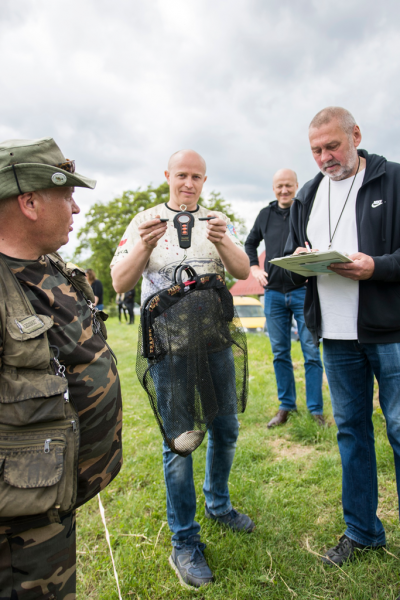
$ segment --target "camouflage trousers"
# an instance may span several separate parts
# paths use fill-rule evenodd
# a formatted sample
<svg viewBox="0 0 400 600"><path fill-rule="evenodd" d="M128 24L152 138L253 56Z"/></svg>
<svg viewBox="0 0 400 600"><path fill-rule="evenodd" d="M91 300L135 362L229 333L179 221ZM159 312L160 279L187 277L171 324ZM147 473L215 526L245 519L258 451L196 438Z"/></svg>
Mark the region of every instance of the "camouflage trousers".
<svg viewBox="0 0 400 600"><path fill-rule="evenodd" d="M75 511L61 518L61 523L56 523L18 533L9 533L10 527L0 526L0 600L76 600L76 544Z"/></svg>

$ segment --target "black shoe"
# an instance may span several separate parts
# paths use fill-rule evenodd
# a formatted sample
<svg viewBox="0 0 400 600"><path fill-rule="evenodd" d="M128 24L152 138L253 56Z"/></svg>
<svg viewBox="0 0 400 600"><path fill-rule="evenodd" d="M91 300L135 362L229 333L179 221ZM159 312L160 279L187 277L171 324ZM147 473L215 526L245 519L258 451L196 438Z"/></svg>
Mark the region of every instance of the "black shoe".
<svg viewBox="0 0 400 600"><path fill-rule="evenodd" d="M177 575L181 584L186 587L199 587L210 584L213 580L213 575L209 567L203 554L206 545L200 542L199 536L193 543L187 545L183 543L179 546L174 546L169 560L171 566Z"/></svg>
<svg viewBox="0 0 400 600"><path fill-rule="evenodd" d="M346 562L354 560L355 556L355 550L365 551L370 550L376 550L385 546L386 545L373 546L361 544L353 540L346 535L343 535L336 546L328 550L321 559L324 564L341 566Z"/></svg>

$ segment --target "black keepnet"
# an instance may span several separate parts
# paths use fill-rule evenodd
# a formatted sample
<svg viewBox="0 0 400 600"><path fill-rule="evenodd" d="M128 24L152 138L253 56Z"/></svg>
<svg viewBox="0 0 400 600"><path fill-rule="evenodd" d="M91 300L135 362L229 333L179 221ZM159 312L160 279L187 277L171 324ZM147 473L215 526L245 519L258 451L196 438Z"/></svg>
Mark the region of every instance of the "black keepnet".
<svg viewBox="0 0 400 600"><path fill-rule="evenodd" d="M139 381L147 393L154 413L164 439L172 451L186 457L199 446L216 416L236 414L245 410L248 390L247 341L234 307L232 296L226 287L222 276L215 274L198 275L190 265L183 265L175 271L175 283L147 299L142 308L136 368ZM181 278L184 271L188 277L184 283Z"/></svg>

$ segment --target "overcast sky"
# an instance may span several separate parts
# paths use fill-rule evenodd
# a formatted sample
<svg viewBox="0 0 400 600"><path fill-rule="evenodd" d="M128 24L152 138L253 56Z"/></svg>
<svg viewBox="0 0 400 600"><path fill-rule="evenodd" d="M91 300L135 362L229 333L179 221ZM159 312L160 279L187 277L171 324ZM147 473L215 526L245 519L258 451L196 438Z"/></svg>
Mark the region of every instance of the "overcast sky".
<svg viewBox="0 0 400 600"><path fill-rule="evenodd" d="M66 252L72 251L77 229L84 223L84 214L93 202L110 200L125 190L161 183L169 155L179 149L191 147L203 155L209 168L205 192L220 191L245 218L249 228L262 206L272 198L272 177L277 168L288 167L297 171L301 185L317 173L308 145L307 132L309 121L323 106L342 105L353 113L363 132L362 148L400 162L399 77L400 45L399 39L400 3L396 0L337 0L333 3L322 0L72 0L0 0L1 95L0 139L53 137L67 157L76 159L78 172L98 180L95 191L78 190L75 196L82 209Z"/></svg>

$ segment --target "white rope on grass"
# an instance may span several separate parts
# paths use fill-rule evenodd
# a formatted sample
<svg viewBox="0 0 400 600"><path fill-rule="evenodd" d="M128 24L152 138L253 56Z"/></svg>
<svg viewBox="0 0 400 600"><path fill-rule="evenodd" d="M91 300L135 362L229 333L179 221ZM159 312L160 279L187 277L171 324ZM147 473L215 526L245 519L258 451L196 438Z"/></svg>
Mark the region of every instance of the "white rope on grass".
<svg viewBox="0 0 400 600"><path fill-rule="evenodd" d="M105 530L106 538L109 548L112 562L113 566L114 574L118 590L119 600L123 600L122 599L117 571L115 565L113 554L111 546L110 537L106 522L105 513L103 505L100 496L99 492L98 497L99 507L101 516Z"/></svg>

